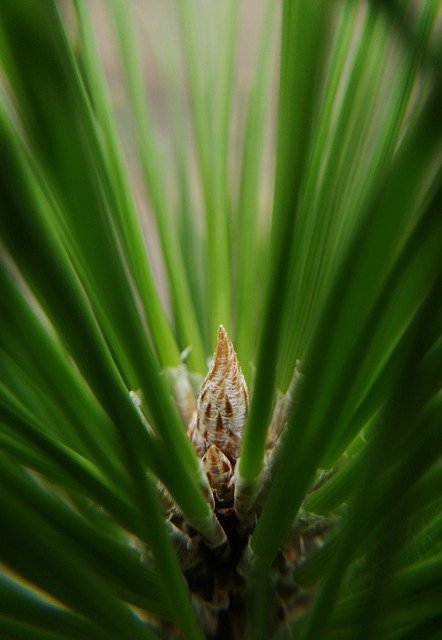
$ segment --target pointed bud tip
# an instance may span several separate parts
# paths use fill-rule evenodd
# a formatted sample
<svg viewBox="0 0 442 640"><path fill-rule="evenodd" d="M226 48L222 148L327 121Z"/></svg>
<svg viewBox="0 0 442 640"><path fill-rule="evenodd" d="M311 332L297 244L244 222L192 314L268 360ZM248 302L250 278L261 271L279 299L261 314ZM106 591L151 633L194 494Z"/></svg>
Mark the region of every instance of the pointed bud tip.
<svg viewBox="0 0 442 640"><path fill-rule="evenodd" d="M226 357L230 350L234 351L233 346L227 332L223 325L219 325L217 340L215 351L215 357Z"/></svg>

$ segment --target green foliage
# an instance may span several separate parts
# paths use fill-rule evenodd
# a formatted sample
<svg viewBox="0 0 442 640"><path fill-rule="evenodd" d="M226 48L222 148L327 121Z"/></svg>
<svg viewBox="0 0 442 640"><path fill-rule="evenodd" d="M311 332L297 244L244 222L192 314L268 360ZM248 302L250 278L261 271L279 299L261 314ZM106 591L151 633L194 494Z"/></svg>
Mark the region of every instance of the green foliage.
<svg viewBox="0 0 442 640"><path fill-rule="evenodd" d="M180 418L179 390L199 383L220 322L229 329L251 388L251 405L244 432L238 475L247 482L259 482L264 469L267 431L278 390L286 392L298 360L303 379L282 439L272 481L248 546L245 570L251 587L249 638L268 638L272 597L271 578L278 552L302 518L315 513L336 523L328 537L289 577L313 596L311 607L294 617L286 633L303 640L326 638L432 638L440 625L441 517L441 310L442 168L440 1L410 3L375 1L261 0L262 22L250 85L241 95L243 121L232 144L237 94L235 70L242 2L211 3L212 16L201 0L164 2L161 11L168 37L148 27L150 5L114 0L102 6L113 24L140 171L153 213L148 232L154 235L163 260L165 287L157 283L158 265L144 243L140 213L112 99L97 48L89 2L78 0L68 7L53 0L2 0L0 7L0 53L4 73L0 103L0 561L0 637L11 639L155 638L178 632L190 640L205 637L176 552L157 489L159 479L194 530L210 538L217 523L202 487L201 469ZM145 80L136 24L142 12L167 98L173 157L164 158ZM266 132L273 119L275 22L281 24L278 107L274 181ZM185 367L179 354L190 346ZM270 212L265 193L274 194Z"/></svg>

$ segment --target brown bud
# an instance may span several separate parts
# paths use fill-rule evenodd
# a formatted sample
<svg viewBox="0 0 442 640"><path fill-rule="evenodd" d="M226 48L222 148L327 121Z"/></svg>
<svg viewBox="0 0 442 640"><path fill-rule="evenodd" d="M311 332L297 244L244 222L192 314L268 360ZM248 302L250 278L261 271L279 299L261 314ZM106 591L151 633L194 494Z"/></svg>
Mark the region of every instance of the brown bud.
<svg viewBox="0 0 442 640"><path fill-rule="evenodd" d="M233 464L236 460L239 452L243 428L247 414L249 397L247 386L232 344L224 328L220 325L215 351L209 371L201 388L197 403L197 409L199 438L203 437L209 447L214 444ZM198 440L196 434L194 440Z"/></svg>
<svg viewBox="0 0 442 640"><path fill-rule="evenodd" d="M203 457L202 460L210 485L218 500L223 501L233 498L233 489L229 483L233 475L233 469L232 464L229 460L216 445L211 445Z"/></svg>

